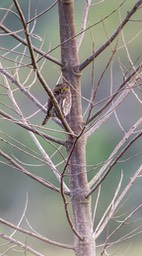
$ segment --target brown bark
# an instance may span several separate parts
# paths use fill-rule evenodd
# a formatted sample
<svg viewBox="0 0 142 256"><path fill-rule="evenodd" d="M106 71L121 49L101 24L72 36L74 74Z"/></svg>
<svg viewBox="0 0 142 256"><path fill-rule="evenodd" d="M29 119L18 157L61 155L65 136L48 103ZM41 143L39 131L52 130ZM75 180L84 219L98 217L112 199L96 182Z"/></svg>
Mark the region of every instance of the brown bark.
<svg viewBox="0 0 142 256"><path fill-rule="evenodd" d="M95 256L95 243L93 239L93 228L91 208L91 198L86 199L86 195L87 195L89 191L89 187L87 179L86 166L86 139L84 135L79 136L81 133L83 125L82 117L81 94L81 73L76 70L75 67L79 66L79 60L77 52L77 48L75 34L74 9L74 1L59 1L58 5L59 7L59 21L60 27L61 49L61 60L63 64L62 74L65 80L71 85L72 97L72 107L71 112L68 118L68 122L71 128L78 137L77 139L71 136L68 137L67 146L67 150L69 154L73 148L69 163L70 163L69 168L70 182L71 198L73 214L73 223L75 228L80 235L84 240L79 239L76 235L74 235L75 256Z"/></svg>

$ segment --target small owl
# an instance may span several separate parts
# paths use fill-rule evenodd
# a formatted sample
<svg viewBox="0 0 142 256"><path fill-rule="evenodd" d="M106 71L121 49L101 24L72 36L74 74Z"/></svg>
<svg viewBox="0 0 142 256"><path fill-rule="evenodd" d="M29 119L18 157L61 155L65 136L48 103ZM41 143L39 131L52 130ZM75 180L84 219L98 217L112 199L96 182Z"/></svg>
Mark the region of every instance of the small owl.
<svg viewBox="0 0 142 256"><path fill-rule="evenodd" d="M57 84L54 89L53 92L54 95L64 116L67 116L69 114L71 107L72 101L70 88L68 84L62 83L61 84ZM42 125L45 125L50 118L53 117L57 117L58 119L58 115L54 106L50 98L48 99L47 108L47 114L42 123Z"/></svg>

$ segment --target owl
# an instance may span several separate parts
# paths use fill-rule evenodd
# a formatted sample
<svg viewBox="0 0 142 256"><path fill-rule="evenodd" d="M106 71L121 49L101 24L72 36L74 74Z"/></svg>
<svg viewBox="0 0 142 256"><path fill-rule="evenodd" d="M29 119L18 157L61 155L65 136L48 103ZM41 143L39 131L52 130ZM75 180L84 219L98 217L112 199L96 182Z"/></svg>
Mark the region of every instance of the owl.
<svg viewBox="0 0 142 256"><path fill-rule="evenodd" d="M64 116L64 117L68 115L70 111L72 102L71 93L69 85L64 83L61 83L56 85L53 91L53 93L57 101L62 112ZM47 108L47 114L42 123L42 125L45 125L50 118L53 117L57 117L58 119L58 115L56 110L50 98L48 99Z"/></svg>

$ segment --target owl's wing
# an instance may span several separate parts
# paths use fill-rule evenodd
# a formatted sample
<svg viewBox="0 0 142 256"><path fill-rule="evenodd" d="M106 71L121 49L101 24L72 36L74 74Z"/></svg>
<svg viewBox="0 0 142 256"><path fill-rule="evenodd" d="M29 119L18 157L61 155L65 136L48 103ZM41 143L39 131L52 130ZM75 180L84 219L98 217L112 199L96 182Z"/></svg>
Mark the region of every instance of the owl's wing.
<svg viewBox="0 0 142 256"><path fill-rule="evenodd" d="M48 99L47 108L47 114L42 123L42 125L45 125L50 117L54 115L55 115L56 110L55 110L52 102L50 98ZM54 95L59 105L60 105L61 100L60 87L58 84L54 89L53 92Z"/></svg>
<svg viewBox="0 0 142 256"><path fill-rule="evenodd" d="M47 105L47 113L48 115L51 110L53 106L51 99L49 97Z"/></svg>

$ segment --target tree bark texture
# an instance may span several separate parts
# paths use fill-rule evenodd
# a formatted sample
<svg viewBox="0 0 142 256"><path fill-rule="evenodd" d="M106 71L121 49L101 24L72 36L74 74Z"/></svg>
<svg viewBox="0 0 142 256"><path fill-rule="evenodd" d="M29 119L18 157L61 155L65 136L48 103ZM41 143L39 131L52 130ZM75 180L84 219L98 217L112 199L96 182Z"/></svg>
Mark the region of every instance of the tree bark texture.
<svg viewBox="0 0 142 256"><path fill-rule="evenodd" d="M73 223L75 228L80 235L84 240L79 239L76 235L74 235L75 255L78 256L95 256L95 243L93 237L93 228L91 206L91 198L86 199L86 195L89 191L89 187L87 178L86 165L86 140L85 135L80 135L83 127L82 113L81 96L81 74L76 68L79 64L79 59L77 49L75 34L74 7L74 1L71 0L65 1L60 0L58 4L59 10L59 23L60 29L61 51L61 60L63 64L62 68L63 80L69 83L71 87L72 97L72 105L71 112L67 120L71 128L78 137L77 139L71 136L68 137L67 150L69 155L73 147L73 150L69 162L70 189L71 193L71 198L73 214Z"/></svg>

